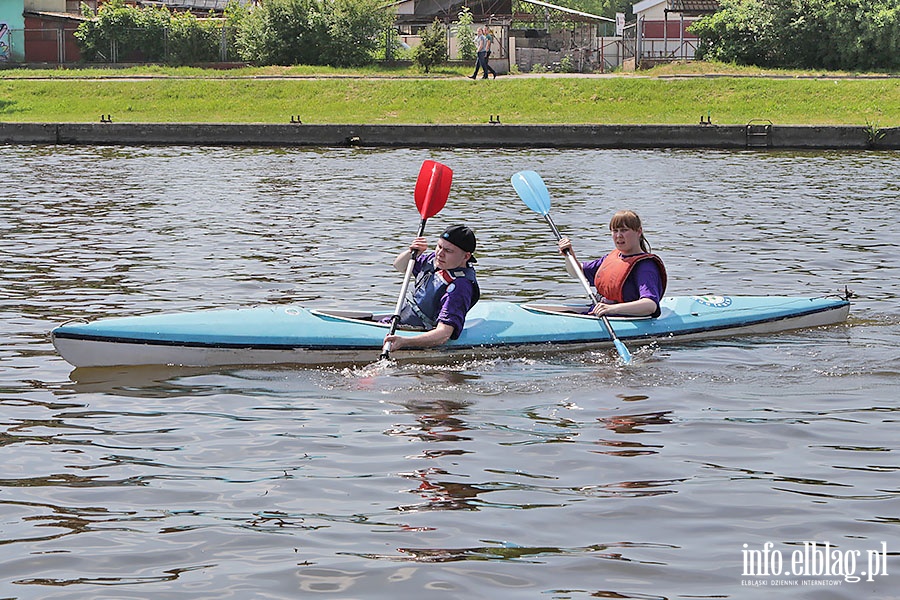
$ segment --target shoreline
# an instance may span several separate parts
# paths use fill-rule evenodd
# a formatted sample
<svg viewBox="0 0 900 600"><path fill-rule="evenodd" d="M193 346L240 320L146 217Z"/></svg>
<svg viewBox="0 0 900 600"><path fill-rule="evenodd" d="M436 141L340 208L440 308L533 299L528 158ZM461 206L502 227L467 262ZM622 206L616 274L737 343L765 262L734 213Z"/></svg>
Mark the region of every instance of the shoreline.
<svg viewBox="0 0 900 600"><path fill-rule="evenodd" d="M304 124L299 122L283 124L185 123L0 123L0 144L100 145L156 145L381 147L602 148L641 149L652 148L781 149L846 150L900 150L900 127L874 128L855 125L826 126L804 125L779 125L764 121L752 121L745 125L719 125L706 123L691 125L506 125L492 115L491 123L475 125L410 125Z"/></svg>

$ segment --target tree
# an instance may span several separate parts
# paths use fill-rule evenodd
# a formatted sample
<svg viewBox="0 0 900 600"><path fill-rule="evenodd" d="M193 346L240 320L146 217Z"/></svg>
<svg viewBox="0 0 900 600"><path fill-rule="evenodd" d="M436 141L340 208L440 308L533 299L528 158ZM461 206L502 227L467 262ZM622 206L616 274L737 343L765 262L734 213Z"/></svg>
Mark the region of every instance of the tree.
<svg viewBox="0 0 900 600"><path fill-rule="evenodd" d="M322 63L337 67L357 66L370 63L379 44L379 36L392 25L392 15L382 8L385 3L380 0L327 0L321 3L318 15L322 22L322 30L326 33L320 44L321 51L320 59Z"/></svg>
<svg viewBox="0 0 900 600"><path fill-rule="evenodd" d="M700 19L690 26L690 31L699 37L698 45L695 56L699 58L731 63L750 64L765 66L772 62L777 51L774 40L770 38L772 29L771 16L764 5L765 0L722 0L720 11Z"/></svg>
<svg viewBox="0 0 900 600"><path fill-rule="evenodd" d="M200 21L196 16L189 12L173 14L167 29L167 61L171 64L186 64L218 61L220 57L221 25L210 21Z"/></svg>
<svg viewBox="0 0 900 600"><path fill-rule="evenodd" d="M464 60L475 60L477 51L474 39L474 33L472 29L473 23L473 17L469 8L464 6L458 14L458 20L454 23L453 28L457 41L459 53L459 57Z"/></svg>
<svg viewBox="0 0 900 600"><path fill-rule="evenodd" d="M553 0L553 4L595 15L613 18L617 12L622 12L629 16L633 16L632 7L635 1L631 0ZM524 4L520 3L517 13L533 13L538 21L543 21L547 10L540 6ZM567 16L556 11L550 11L551 20L555 18L568 18Z"/></svg>
<svg viewBox="0 0 900 600"><path fill-rule="evenodd" d="M316 64L318 56L315 45L311 41L319 36L312 23L312 11L315 0L268 0L251 12L243 21L237 37L238 50L242 58L251 62L266 65Z"/></svg>
<svg viewBox="0 0 900 600"><path fill-rule="evenodd" d="M109 62L137 60L157 62L163 62L166 57L166 32L171 16L166 7L141 9L125 4L124 0L110 0L99 8L94 21L86 21L79 26L74 35L78 42L84 60ZM93 18L93 13L86 5L82 5L82 13Z"/></svg>
<svg viewBox="0 0 900 600"><path fill-rule="evenodd" d="M173 64L186 64L219 60L222 26L213 21L201 21L189 12L172 13L165 7L151 7L139 8L125 4L123 0L112 0L102 5L95 16L90 8L82 4L82 14L93 19L80 24L74 35L78 42L84 61L120 62L127 61L162 62Z"/></svg>
<svg viewBox="0 0 900 600"><path fill-rule="evenodd" d="M414 59L415 63L422 67L427 74L431 67L445 61L447 57L446 36L446 31L443 25L436 18L430 26L423 31L421 37L420 44L416 47Z"/></svg>
<svg viewBox="0 0 900 600"><path fill-rule="evenodd" d="M295 64L328 65L341 67L362 65L370 62L378 43L378 38L391 23L391 17L382 0L268 0L240 20L241 25L237 38L238 49L243 59L260 64L291 65Z"/></svg>
<svg viewBox="0 0 900 600"><path fill-rule="evenodd" d="M722 0L720 11L695 22L690 29L699 37L697 57L759 66L840 69L844 70L895 69L900 66L900 5L894 0Z"/></svg>

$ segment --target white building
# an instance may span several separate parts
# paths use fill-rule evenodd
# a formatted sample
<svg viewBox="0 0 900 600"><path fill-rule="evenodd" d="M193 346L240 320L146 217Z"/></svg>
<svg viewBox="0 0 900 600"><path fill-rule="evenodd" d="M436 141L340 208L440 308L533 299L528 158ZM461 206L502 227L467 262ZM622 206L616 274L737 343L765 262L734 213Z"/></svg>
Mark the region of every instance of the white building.
<svg viewBox="0 0 900 600"><path fill-rule="evenodd" d="M637 20L636 35L636 61L641 65L678 60L693 60L698 38L688 31L688 27L700 17L716 12L719 8L718 0L644 0L631 6Z"/></svg>

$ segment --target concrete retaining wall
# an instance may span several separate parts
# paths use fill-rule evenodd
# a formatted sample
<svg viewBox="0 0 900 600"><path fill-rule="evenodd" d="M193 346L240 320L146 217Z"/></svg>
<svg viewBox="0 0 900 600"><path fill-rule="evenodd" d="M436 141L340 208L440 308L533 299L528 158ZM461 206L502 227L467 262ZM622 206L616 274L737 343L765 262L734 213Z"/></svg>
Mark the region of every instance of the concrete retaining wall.
<svg viewBox="0 0 900 600"><path fill-rule="evenodd" d="M873 132L862 126L804 126L784 125L754 126L752 135L748 135L748 125L509 125L500 123L472 125L352 125L125 123L0 123L0 143L74 144L79 145L211 145L288 146L434 147L557 148L678 148L885 149L900 149L900 128L888 128Z"/></svg>

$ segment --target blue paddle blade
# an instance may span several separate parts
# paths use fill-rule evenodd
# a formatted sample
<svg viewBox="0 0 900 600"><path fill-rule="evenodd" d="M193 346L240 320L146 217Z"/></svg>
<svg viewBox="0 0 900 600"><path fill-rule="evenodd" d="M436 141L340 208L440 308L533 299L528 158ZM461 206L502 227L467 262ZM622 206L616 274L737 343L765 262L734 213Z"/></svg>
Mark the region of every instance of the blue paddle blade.
<svg viewBox="0 0 900 600"><path fill-rule="evenodd" d="M621 359L624 364L630 364L632 361L632 357L626 346L618 338L614 339L614 344L618 352Z"/></svg>
<svg viewBox="0 0 900 600"><path fill-rule="evenodd" d="M511 183L519 196L530 209L542 215L549 214L551 203L550 195L544 182L538 173L531 171L520 171L511 177Z"/></svg>

